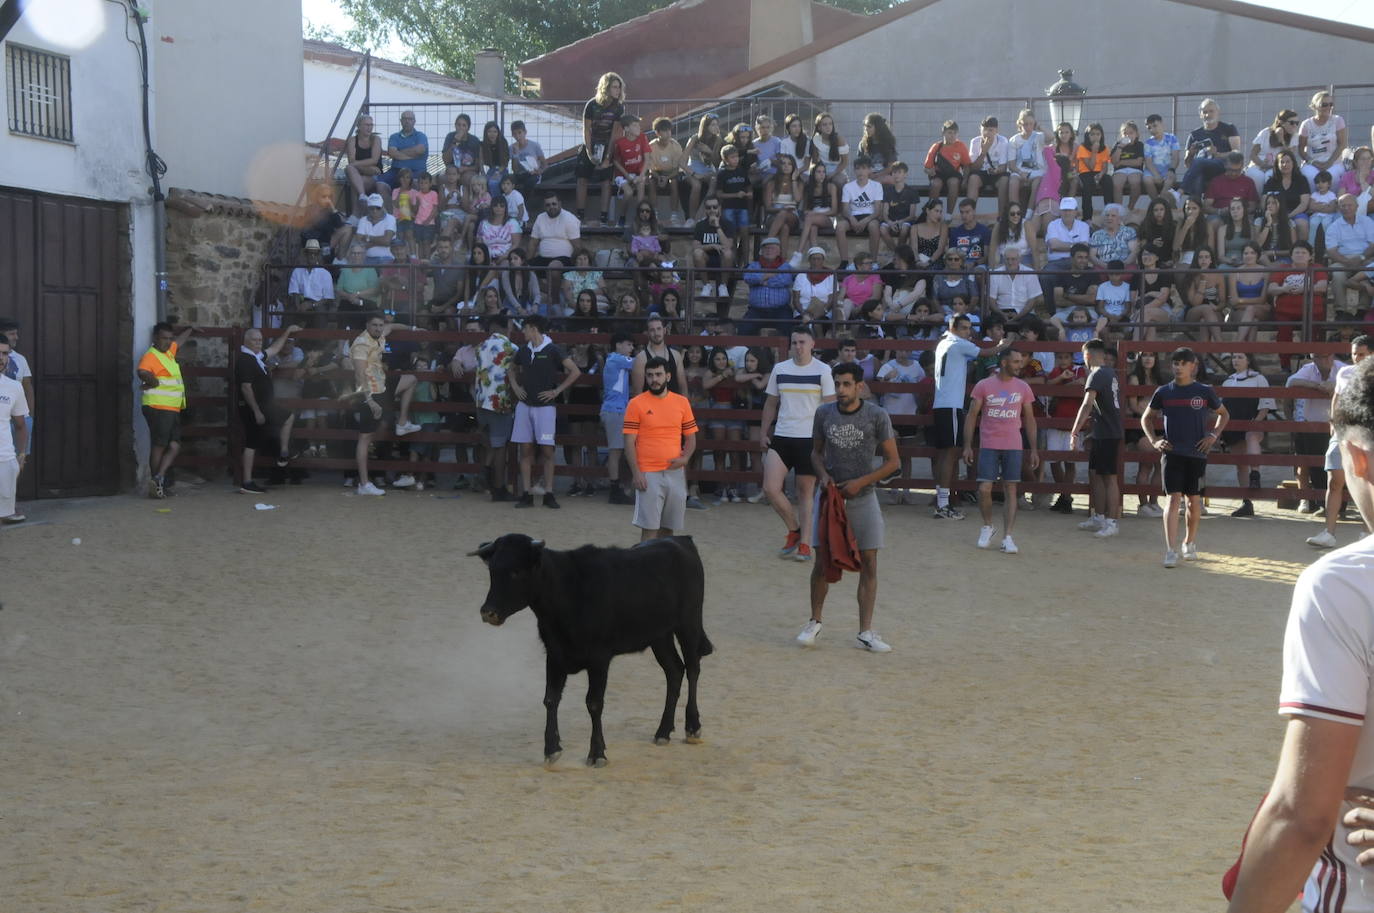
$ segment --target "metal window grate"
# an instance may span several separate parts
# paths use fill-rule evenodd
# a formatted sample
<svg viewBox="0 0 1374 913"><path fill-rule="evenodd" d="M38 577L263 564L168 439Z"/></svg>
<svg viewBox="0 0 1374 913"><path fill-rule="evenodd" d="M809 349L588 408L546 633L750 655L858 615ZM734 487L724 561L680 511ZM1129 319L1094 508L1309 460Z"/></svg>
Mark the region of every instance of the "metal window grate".
<svg viewBox="0 0 1374 913"><path fill-rule="evenodd" d="M9 126L11 132L53 140L73 142L71 101L70 58L14 44L6 44L5 62Z"/></svg>

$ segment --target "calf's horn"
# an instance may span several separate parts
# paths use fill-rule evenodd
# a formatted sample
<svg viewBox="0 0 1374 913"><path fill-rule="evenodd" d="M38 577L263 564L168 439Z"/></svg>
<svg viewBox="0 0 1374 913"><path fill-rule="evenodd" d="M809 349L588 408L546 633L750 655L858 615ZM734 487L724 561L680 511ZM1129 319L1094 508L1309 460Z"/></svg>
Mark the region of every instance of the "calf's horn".
<svg viewBox="0 0 1374 913"><path fill-rule="evenodd" d="M477 549L465 554L469 557L480 557L484 559L488 558L494 550L494 542L488 541L479 545Z"/></svg>

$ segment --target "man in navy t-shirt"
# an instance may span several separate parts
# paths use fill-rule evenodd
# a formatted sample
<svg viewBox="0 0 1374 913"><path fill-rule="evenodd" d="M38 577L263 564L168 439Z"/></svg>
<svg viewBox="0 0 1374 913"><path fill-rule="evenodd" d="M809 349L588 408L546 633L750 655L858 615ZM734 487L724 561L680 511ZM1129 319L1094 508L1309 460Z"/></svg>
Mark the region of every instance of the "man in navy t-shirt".
<svg viewBox="0 0 1374 913"><path fill-rule="evenodd" d="M1217 442L1230 415L1211 386L1196 381L1199 358L1190 348L1175 349L1170 358L1175 380L1157 389L1141 418L1142 431L1154 448L1162 454L1164 493L1170 496L1164 516L1166 547L1164 567L1175 567L1178 560L1178 515L1181 497L1186 496L1188 501L1186 534L1182 546L1183 560L1196 560L1198 555L1195 541L1201 513L1201 490L1207 466L1207 454ZM1162 414L1165 434L1159 435L1155 426L1155 419Z"/></svg>
<svg viewBox="0 0 1374 913"><path fill-rule="evenodd" d="M965 266L971 269L986 270L989 264L989 250L991 243L991 229L976 220L976 203L970 199L960 200L958 209L960 218L960 222L949 229L949 249L958 249L965 254Z"/></svg>

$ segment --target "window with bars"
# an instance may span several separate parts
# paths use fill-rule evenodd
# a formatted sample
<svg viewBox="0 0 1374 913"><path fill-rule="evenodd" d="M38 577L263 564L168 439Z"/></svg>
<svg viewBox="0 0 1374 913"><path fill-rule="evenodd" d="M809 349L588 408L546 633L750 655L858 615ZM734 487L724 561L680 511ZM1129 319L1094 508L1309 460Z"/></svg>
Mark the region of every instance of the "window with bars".
<svg viewBox="0 0 1374 913"><path fill-rule="evenodd" d="M73 142L71 103L70 58L18 45L7 43L5 58L9 128L14 133L67 142Z"/></svg>

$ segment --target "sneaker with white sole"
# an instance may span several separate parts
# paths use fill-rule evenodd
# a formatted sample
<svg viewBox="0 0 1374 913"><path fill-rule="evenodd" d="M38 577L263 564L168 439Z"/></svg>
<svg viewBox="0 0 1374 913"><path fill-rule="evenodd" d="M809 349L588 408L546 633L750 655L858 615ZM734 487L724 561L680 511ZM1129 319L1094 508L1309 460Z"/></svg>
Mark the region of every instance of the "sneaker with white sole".
<svg viewBox="0 0 1374 913"><path fill-rule="evenodd" d="M859 646L871 652L880 653L891 652L892 649L875 631L870 630L858 633L856 639Z"/></svg>
<svg viewBox="0 0 1374 913"><path fill-rule="evenodd" d="M358 486L355 492L359 495L368 496L384 496L386 492L374 484L370 480Z"/></svg>
<svg viewBox="0 0 1374 913"><path fill-rule="evenodd" d="M959 510L949 506L944 507L937 507L932 515L937 519L958 520L964 520L964 514Z"/></svg>
<svg viewBox="0 0 1374 913"><path fill-rule="evenodd" d="M416 485L416 480L411 474L407 473L399 477L391 483L391 487L396 488L408 488Z"/></svg>
<svg viewBox="0 0 1374 913"><path fill-rule="evenodd" d="M413 421L404 423L398 422L395 427L395 432L397 436L403 436L421 430L421 426Z"/></svg>
<svg viewBox="0 0 1374 913"><path fill-rule="evenodd" d="M822 628L822 623L810 618L796 638L797 643L805 647L813 647Z"/></svg>
<svg viewBox="0 0 1374 913"><path fill-rule="evenodd" d="M1152 518L1156 516L1150 504L1146 503L1138 506L1136 513L1139 518Z"/></svg>
<svg viewBox="0 0 1374 913"><path fill-rule="evenodd" d="M1102 527L1093 534L1094 538L1103 539L1118 535L1119 533L1119 527L1116 520L1107 519Z"/></svg>
<svg viewBox="0 0 1374 913"><path fill-rule="evenodd" d="M1003 538L1001 545L1001 552L1008 554L1017 554L1019 550L1011 536L1009 535Z"/></svg>
<svg viewBox="0 0 1374 913"><path fill-rule="evenodd" d="M1178 553L1172 550L1166 550L1163 561L1163 566L1166 568L1173 568L1177 566L1178 562Z"/></svg>
<svg viewBox="0 0 1374 913"><path fill-rule="evenodd" d="M1078 523L1077 525L1079 529L1087 531L1096 531L1102 529L1104 525L1104 520L1101 516L1094 514L1087 519Z"/></svg>
<svg viewBox="0 0 1374 913"><path fill-rule="evenodd" d="M1319 534L1306 538L1306 543L1317 548L1333 548L1337 546L1337 541L1334 535L1328 530L1323 530Z"/></svg>
<svg viewBox="0 0 1374 913"><path fill-rule="evenodd" d="M1198 550L1195 542L1186 542L1182 544L1181 556L1186 561L1195 561L1199 559Z"/></svg>
<svg viewBox="0 0 1374 913"><path fill-rule="evenodd" d="M995 527L991 526L981 526L980 533L977 542L977 547L981 549L985 549L989 547L992 539L995 533Z"/></svg>

